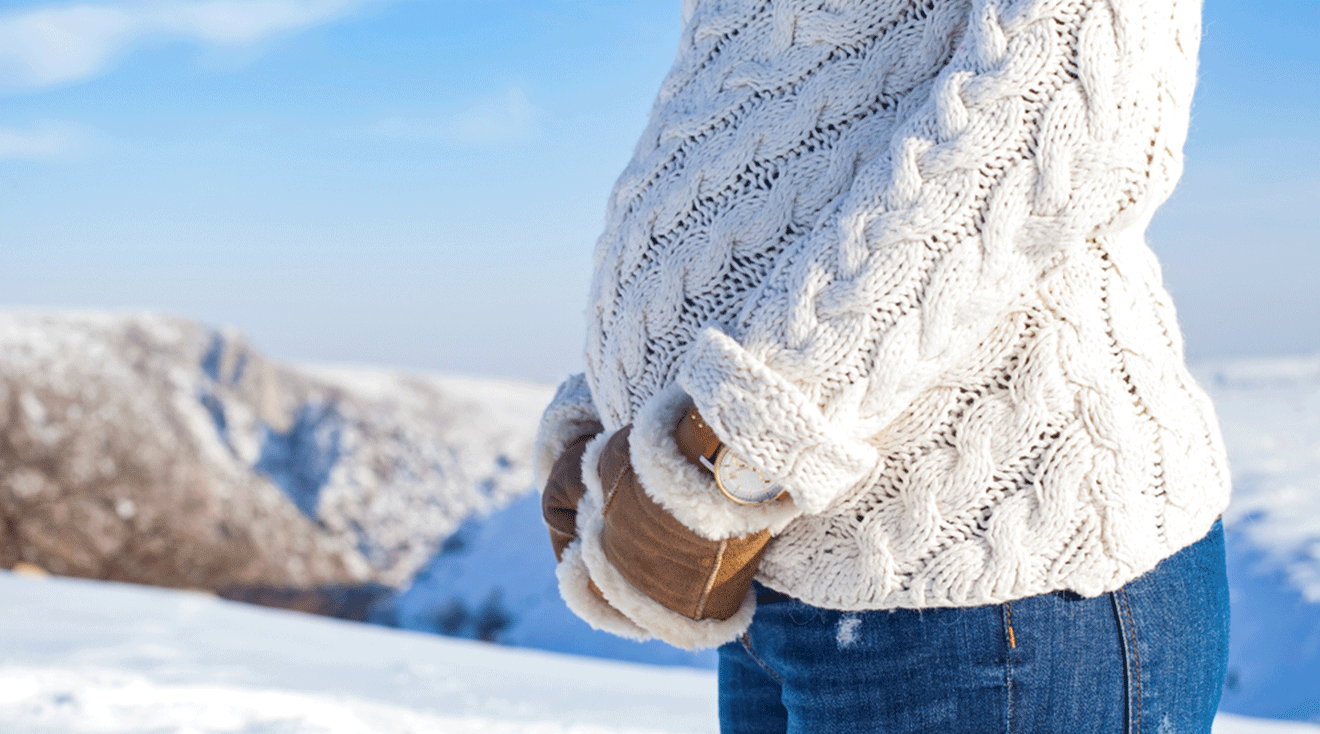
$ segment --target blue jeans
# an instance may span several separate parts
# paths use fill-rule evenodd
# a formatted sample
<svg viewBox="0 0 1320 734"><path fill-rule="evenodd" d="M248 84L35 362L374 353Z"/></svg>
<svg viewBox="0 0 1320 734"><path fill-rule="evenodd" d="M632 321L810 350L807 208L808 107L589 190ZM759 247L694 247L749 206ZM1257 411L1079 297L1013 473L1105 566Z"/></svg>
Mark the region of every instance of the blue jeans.
<svg viewBox="0 0 1320 734"><path fill-rule="evenodd" d="M719 649L719 699L721 734L817 734L904 733L1208 734L1222 692L1227 660L1229 606L1222 529L1218 521L1206 537L1162 562L1157 568L1116 591L1090 599L1065 591L984 607L854 612L820 609L760 587L761 603L747 635Z"/></svg>

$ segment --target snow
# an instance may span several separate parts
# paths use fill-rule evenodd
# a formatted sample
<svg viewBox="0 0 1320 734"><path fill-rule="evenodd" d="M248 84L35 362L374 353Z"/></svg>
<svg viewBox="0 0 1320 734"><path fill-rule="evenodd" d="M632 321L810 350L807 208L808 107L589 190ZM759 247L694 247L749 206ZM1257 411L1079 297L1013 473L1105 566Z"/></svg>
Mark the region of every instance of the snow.
<svg viewBox="0 0 1320 734"><path fill-rule="evenodd" d="M99 733L206 734L398 734L455 732L611 734L629 732L714 732L715 704L712 674L690 669L632 665L437 637L237 604L202 594L60 578L28 578L0 571L0 730L9 734Z"/></svg>
<svg viewBox="0 0 1320 734"><path fill-rule="evenodd" d="M0 730L10 734L589 734L713 734L718 730L715 680L709 671L614 662L419 634L237 604L202 594L69 579L26 577L0 571ZM1320 734L1315 725L1220 716L1214 734Z"/></svg>
<svg viewBox="0 0 1320 734"><path fill-rule="evenodd" d="M1320 603L1320 357L1305 359L1242 360L1205 366L1201 371L1215 401L1232 461L1235 484L1233 504L1224 519L1268 558L1267 564L1283 572L1309 603Z"/></svg>
<svg viewBox="0 0 1320 734"><path fill-rule="evenodd" d="M1243 714L1305 720L1320 723L1320 357L1235 360L1201 365L1196 373L1215 401L1232 465L1235 492L1225 519L1232 612L1229 677L1221 709Z"/></svg>
<svg viewBox="0 0 1320 734"><path fill-rule="evenodd" d="M1315 734L1320 731L1320 726L1306 723L1251 718L1222 713L1217 717L1212 734Z"/></svg>

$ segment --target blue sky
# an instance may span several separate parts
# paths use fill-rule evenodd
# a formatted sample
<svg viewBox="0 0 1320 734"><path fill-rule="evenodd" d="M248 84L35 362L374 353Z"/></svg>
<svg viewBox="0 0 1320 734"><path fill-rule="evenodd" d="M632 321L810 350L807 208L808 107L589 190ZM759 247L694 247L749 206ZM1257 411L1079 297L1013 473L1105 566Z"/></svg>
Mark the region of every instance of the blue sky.
<svg viewBox="0 0 1320 734"><path fill-rule="evenodd" d="M123 0L79 3L8 0L0 8L0 308L154 309L239 328L275 357L553 380L579 368L590 251L601 226L608 189L625 163L678 39L679 0ZM1151 237L1180 310L1191 357L1320 352L1320 125L1320 3L1316 0L1208 0L1199 90L1183 183L1152 225Z"/></svg>

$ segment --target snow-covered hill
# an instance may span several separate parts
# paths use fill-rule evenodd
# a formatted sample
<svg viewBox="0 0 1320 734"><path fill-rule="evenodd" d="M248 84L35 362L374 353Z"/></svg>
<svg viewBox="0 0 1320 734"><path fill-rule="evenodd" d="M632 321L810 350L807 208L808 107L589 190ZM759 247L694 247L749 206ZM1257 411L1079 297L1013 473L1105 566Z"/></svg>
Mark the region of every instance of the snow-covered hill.
<svg viewBox="0 0 1320 734"><path fill-rule="evenodd" d="M270 361L237 334L162 315L0 313L0 568L22 561L66 575L208 589L257 584L299 588L372 582L394 586L406 582L464 518L505 504L530 485L530 446L539 413L551 394L545 386L352 370L306 369Z"/></svg>
<svg viewBox="0 0 1320 734"><path fill-rule="evenodd" d="M0 571L0 731L10 734L502 734L714 734L717 730L714 674L693 669L636 665L448 639L236 604L200 594L68 579L29 579ZM1246 719L1228 715L1217 720L1214 734L1320 734L1320 726Z"/></svg>

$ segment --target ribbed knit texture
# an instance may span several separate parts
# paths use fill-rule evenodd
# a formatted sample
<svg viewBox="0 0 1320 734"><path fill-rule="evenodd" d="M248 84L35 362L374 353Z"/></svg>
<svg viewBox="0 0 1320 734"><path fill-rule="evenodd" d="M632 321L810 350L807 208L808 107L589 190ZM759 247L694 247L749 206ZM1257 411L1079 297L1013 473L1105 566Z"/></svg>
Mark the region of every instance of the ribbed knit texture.
<svg viewBox="0 0 1320 734"><path fill-rule="evenodd" d="M1227 504L1230 476L1211 404L1186 371L1175 315L1143 230L1180 175L1199 43L1200 2L1184 0L701 0L688 5L680 50L630 165L616 184L597 252L588 314L587 383L606 429L637 422L654 396L677 382L732 450L788 488L802 514L782 531L762 564L761 581L813 604L846 609L986 604L1065 588L1089 595L1116 588L1203 535Z"/></svg>

